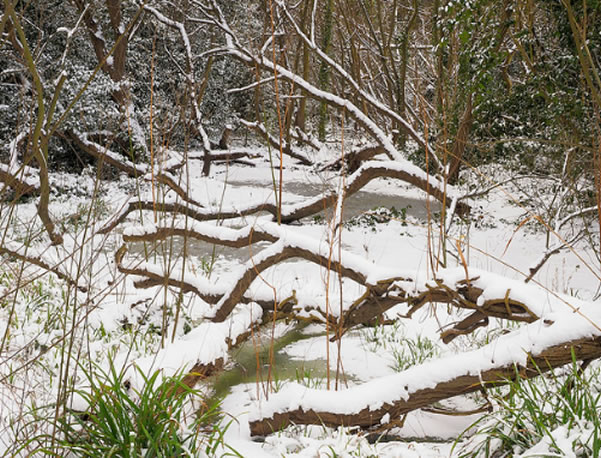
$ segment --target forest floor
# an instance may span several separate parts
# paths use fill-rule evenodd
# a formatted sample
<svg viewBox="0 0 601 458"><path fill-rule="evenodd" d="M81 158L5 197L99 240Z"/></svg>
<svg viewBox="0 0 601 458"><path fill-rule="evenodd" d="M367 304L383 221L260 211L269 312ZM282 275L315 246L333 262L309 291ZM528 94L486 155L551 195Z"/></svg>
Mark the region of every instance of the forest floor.
<svg viewBox="0 0 601 458"><path fill-rule="evenodd" d="M0 455L46 427L30 422L34 411L39 419L41 405L51 412L64 375L64 360L91 361L108 372L108 359L117 368L137 365L149 374L156 369L177 371L188 356L165 357L159 348L177 344L201 324L210 307L203 300L160 287L136 289L130 276L122 277L115 266L114 253L121 244L121 232L141 223L139 213L132 213L126 222L109 236L90 235L134 194L161 195L162 190L124 176L112 181L98 181L92 168L79 175L53 173L51 211L66 233L63 250L75 252L70 269L80 269L95 292L65 294L64 283L29 266L22 271L8 258L1 265L0 287L8 292L17 279L30 279L16 294L4 296L0 313L0 334L6 357L0 371ZM207 438L211 454L237 453L245 457L274 456L337 456L428 457L470 454L479 447L465 438L499 419L500 400L509 390L492 392L494 412L459 416L420 410L410 413L402 424L380 436L357 434L351 429L314 426L293 426L257 441L251 439L248 422L258 396L270 387L278 391L290 381L313 388L344 388L400 372L411 366L483 345L517 324L498 321L445 345L439 339L440 328L458 319L458 312L425 306L411 318L369 328L355 328L336 343L328 343L329 331L319 324L268 323L243 345L230 351L223 373L204 381L199 388L208 402L219 400L222 441ZM498 188L472 201L471 223L455 220L446 243L447 256L438 236L440 205L412 187L390 179L377 179L344 202L342 248L364 258L380 269L388 267L428 275L437 264L436 257L448 267L468 265L520 281L545 249L548 233L528 217L535 202L549 203L554 198L550 187L531 177ZM253 165L214 165L210 177L201 177L201 162L189 162L188 186L197 202L214 209L255 201L274 202L274 172L269 162L262 157L250 160ZM184 252L182 239L149 245L131 244L128 257L150 259L158 265L179 266L186 255L184 269L219 286L256 253L246 248L237 250L188 241ZM361 286L327 275L326 269L302 260L288 260L269 269L252 285L255 292L281 288L294 291L298 300L311 305L328 302L333 310L361 295ZM599 266L589 243L585 241L550 258L534 279L544 288L585 301L599 301ZM286 166L283 171L283 203L299 202L338 185L338 174L301 166ZM575 435L592 431L586 424L578 428L567 425L515 447L515 457L560 451L574 453ZM30 252L60 258L59 250L36 242L35 205L33 200L16 204L9 233L29 246ZM327 240L332 230L326 213L294 223L294 230L318 240ZM481 394L449 399L436 407L469 411L487 401ZM185 349L197 355L222 351L219 342L185 340ZM67 335L71 318L85 318L76 335L74 351L56 343ZM215 223L235 228L268 218L260 215ZM142 223L173 222L171 214L145 212ZM511 173L497 165L485 170L486 177L500 182ZM85 374L74 367L69 378L85 386ZM407 311L399 305L386 313L392 319ZM599 374L599 366L593 363L586 371ZM73 312L77 304L90 310ZM174 319L176 302L181 313ZM75 397L75 408L83 401ZM598 378L590 384L599 387Z"/></svg>

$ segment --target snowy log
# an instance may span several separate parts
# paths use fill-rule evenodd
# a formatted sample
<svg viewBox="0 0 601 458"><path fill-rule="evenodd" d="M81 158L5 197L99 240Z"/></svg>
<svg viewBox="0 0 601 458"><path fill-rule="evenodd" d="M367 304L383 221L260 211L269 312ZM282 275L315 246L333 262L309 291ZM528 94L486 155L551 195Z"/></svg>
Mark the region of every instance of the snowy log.
<svg viewBox="0 0 601 458"><path fill-rule="evenodd" d="M251 151L239 150L234 151L228 151L224 153L217 153L214 151L207 153L200 154L196 153L189 154L187 157L188 160L199 160L203 162L207 160L213 163L222 163L231 164L236 163L253 167L257 164L244 159L251 159L259 157L259 155Z"/></svg>
<svg viewBox="0 0 601 458"><path fill-rule="evenodd" d="M333 427L342 426L353 426L365 429L380 427L391 421L399 420L404 414L448 398L508 383L519 378L532 378L558 367L577 361L589 361L601 357L601 332L581 317L565 315L554 322L535 323L505 336L480 349L415 366L401 373L368 382L346 390L333 392L306 388L296 384L290 384L277 393L271 395L268 401L263 401L251 415L250 428L252 436L265 436L293 424L313 424ZM598 323L601 316L596 312L594 320Z"/></svg>
<svg viewBox="0 0 601 458"><path fill-rule="evenodd" d="M224 220L248 216L263 212L271 214L276 220L279 209L274 203L264 202L252 202L244 206L226 208L224 207L217 211L197 205L189 198L186 203L171 201L157 203L150 200L138 199L132 199L116 214L103 224L98 233L105 234L109 232L125 220L131 212L142 210L153 210L158 206L162 212L171 212L185 215L189 218L197 221ZM359 191L372 181L379 178L390 178L411 184L426 192L449 207L453 205L453 194L447 195L438 188L431 187L429 181L407 169L405 164L392 161L385 162L375 161L368 161L360 166L358 170L348 177L343 192L346 199ZM292 205L282 205L281 212L281 222L288 224L316 214L335 205L338 201L339 193L335 190L330 190L320 195ZM459 215L467 215L470 211L470 205L460 200L456 205L455 209ZM185 190L179 191L173 190L177 193L182 192L186 194Z"/></svg>
<svg viewBox="0 0 601 458"><path fill-rule="evenodd" d="M338 392L314 390L290 383L261 404L250 424L252 435L265 435L291 424L323 424L329 426L355 426L364 429L378 428L388 421L394 422L408 412L451 397L506 383L519 377L530 378L577 360L587 361L601 357L601 313L595 305L559 295L540 287L481 271L461 268L440 270L433 279L423 280L417 273L412 277L397 269L377 266L358 256L343 250L330 251L330 246L300 234L292 228L265 221L240 229L220 227L207 223L195 223L181 227L156 227L152 225L125 229L123 237L126 242L162 240L176 235L239 248L261 242L270 244L244 264L229 283L217 293L215 285L194 276L187 278L176 271L166 275L159 266L124 267L122 257L124 250L118 252L117 266L121 272L143 276L147 285L172 285L199 295L215 305L211 320L217 325L230 319L237 304L256 301L247 294L250 284L267 268L292 257L298 257L331 269L365 286L364 294L344 310L340 317L328 317L336 339L353 326L369 323L394 305L406 304L409 310L405 317L409 317L423 305L443 303L472 312L450 328L443 331L441 337L445 342L487 324L489 317L528 322L527 326L500 337L486 347L415 366L401 373ZM267 313L283 314L288 318L302 315L302 309L292 299L281 310L276 302L260 304L264 319Z"/></svg>
<svg viewBox="0 0 601 458"><path fill-rule="evenodd" d="M408 312L402 318L410 318L420 308L427 304L448 304L459 309L469 310L471 314L441 333L442 340L447 343L456 337L470 332L487 324L490 317L522 322L533 322L555 311L576 310L581 304L574 299L562 297L543 288L474 269L466 273L463 268L441 270L434 278L424 281L419 273L409 273L397 267L376 266L364 258L344 250L330 250L330 245L300 234L292 228L265 221L252 226L235 229L204 223L194 223L183 226L158 227L153 225L127 228L123 233L124 242L152 242L178 236L235 248L247 248L259 242L266 242L272 244L252 256L231 279L231 286L217 291L214 286L191 274L182 275L178 272L165 273L159 266L139 263L132 267L123 265L124 246L117 254L117 266L122 273L139 276L145 279L134 284L139 287L170 285L195 294L207 302L216 305L214 321L223 321L237 303L255 301L261 304L266 312L272 312L273 303L248 296L247 291L254 279L266 269L288 259L299 258L329 269L366 287L363 294L347 307L341 317L330 317L328 323L337 325L337 339L354 326L374 323L388 310L398 304L407 304ZM307 311L301 306L281 310L287 318Z"/></svg>
<svg viewBox="0 0 601 458"><path fill-rule="evenodd" d="M260 307L251 303L238 307L231 315L227 321L218 324L206 321L201 323L186 334L168 343L154 355L143 357L135 360L128 370L128 378L137 386L141 386L145 382L140 376L139 368L144 373L151 373L157 369L161 369L163 376L172 376L185 369L186 373L182 381L185 386L192 387L199 381L220 372L228 360L230 350L246 340L249 336L262 323L262 315Z"/></svg>

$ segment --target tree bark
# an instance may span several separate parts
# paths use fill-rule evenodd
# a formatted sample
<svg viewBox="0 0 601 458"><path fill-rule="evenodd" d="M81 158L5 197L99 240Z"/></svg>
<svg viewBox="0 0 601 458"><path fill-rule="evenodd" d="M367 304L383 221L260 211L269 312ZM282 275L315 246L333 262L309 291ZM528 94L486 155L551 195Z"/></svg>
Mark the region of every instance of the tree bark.
<svg viewBox="0 0 601 458"><path fill-rule="evenodd" d="M354 414L330 412L309 408L284 409L268 417L250 421L251 436L264 436L280 430L291 424L313 424L334 427L342 426L366 429L381 426L385 415L389 415L390 420L398 419L403 415L412 411L452 397L478 391L485 388L506 384L519 378L526 379L535 377L555 368L569 364L575 361L586 361L601 357L601 337L595 336L575 340L548 347L536 354L529 354L526 366L519 366L517 354L515 363L503 364L476 374L469 363L459 368L455 367L453 372L460 374L449 377L442 371L435 386L406 393L406 396L393 401L383 403L381 407L372 410L368 406ZM329 393L333 398L340 397L343 408L342 399L349 394L343 391ZM436 361L430 364L434 371ZM408 374L414 368L407 370Z"/></svg>

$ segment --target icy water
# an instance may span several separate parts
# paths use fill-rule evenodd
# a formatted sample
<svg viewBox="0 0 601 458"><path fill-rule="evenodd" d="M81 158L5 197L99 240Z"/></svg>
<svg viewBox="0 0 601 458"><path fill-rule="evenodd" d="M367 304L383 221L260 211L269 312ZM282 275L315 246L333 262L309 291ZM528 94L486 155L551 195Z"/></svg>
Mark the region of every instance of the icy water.
<svg viewBox="0 0 601 458"><path fill-rule="evenodd" d="M290 357L283 352L283 348L296 342L315 337L319 335L304 333L303 328L299 326L272 342L268 335L263 334L254 340L250 339L238 348L232 351L233 366L217 376L213 384L216 398L224 397L233 386L244 383L265 382L270 375L273 386L277 387L278 383L284 380L291 380L296 381L314 386L326 378L326 361L321 359L311 360L301 360ZM273 359L269 356L273 350ZM271 375L269 369L270 365L271 358Z"/></svg>
<svg viewBox="0 0 601 458"><path fill-rule="evenodd" d="M398 210L406 207L408 215L419 219L426 220L428 215L426 200L418 198L406 197L362 191L360 191L347 198L344 202L344 207L343 211L344 219L347 220L378 207L385 207L389 208L394 207ZM319 185L301 182L289 182L284 185L283 192L310 198L322 194L325 189L323 185ZM440 211L440 204L436 201L430 200L430 209L431 213ZM254 186L252 182L235 181L228 184L235 186Z"/></svg>
<svg viewBox="0 0 601 458"><path fill-rule="evenodd" d="M398 196L360 191L345 199L343 214L343 219L346 221L379 207L394 208L398 211L404 209L406 215L426 222L428 215L428 208L425 199ZM202 241L187 239L187 254L202 260L200 267L208 268L211 263L222 257L228 260L237 260L244 263L261 249L261 244L240 249L213 245ZM284 193L309 198L323 193L325 187L309 183L295 182L285 183ZM177 237L168 241L170 245L157 248L158 252L165 250L179 256L183 255L184 242L182 238ZM144 254L143 243L129 244L130 253ZM229 186L256 186L257 183L238 181L228 183ZM430 200L430 214L440 211L440 204L436 201ZM324 211L315 216L318 221L324 221Z"/></svg>
<svg viewBox="0 0 601 458"><path fill-rule="evenodd" d="M216 397L224 397L233 386L244 383L265 382L269 377L275 387L281 380L293 380L313 386L326 378L326 362L322 360L300 360L290 357L282 351L286 346L315 336L315 334L305 334L300 326L274 341L264 334L257 338L246 341L240 348L233 350L231 355L233 363L232 367L221 373L213 382ZM398 211L405 208L405 215L426 221L428 212L425 200L391 195L360 191L345 199L343 220L347 221L378 207L394 208ZM212 262L224 261L229 262L233 261L244 262L263 248L260 244L239 249L213 245L188 238L186 248L187 254L198 269L209 269ZM314 184L297 182L287 182L284 191L290 196L309 198L323 193L323 187ZM155 246L159 259L162 253L170 253L174 260L183 254L184 239L179 237ZM144 247L142 243L129 244L131 252L144 255ZM229 182L229 186L257 186L254 182ZM440 205L436 202L430 202L430 212L440 211Z"/></svg>

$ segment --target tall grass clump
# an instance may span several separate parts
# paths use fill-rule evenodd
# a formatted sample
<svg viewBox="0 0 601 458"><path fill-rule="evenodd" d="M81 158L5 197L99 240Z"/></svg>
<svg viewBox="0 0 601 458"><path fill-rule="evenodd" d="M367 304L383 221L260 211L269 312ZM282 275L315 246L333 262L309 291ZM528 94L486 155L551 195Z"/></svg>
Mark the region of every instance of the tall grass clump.
<svg viewBox="0 0 601 458"><path fill-rule="evenodd" d="M381 325L366 329L363 333L363 337L369 350L376 353L386 350L391 356L390 367L397 372L401 372L413 366L418 365L426 361L434 358L440 355L441 349L438 344L426 336L421 335L417 335L413 337L407 336L404 326L399 320L391 325Z"/></svg>
<svg viewBox="0 0 601 458"><path fill-rule="evenodd" d="M96 366L92 372L83 368L88 386L74 390L74 398L80 400L75 403L77 407L83 402L87 407L83 410L71 408L60 419L57 433L54 437L40 436L33 438L22 446L21 450L32 450L32 445L36 443L36 454L55 454L57 449L66 455L89 457L110 456L130 458L139 457L175 457L204 456L215 453L220 446L224 446L223 435L227 427L217 427L218 403L207 405L204 401L199 412L195 412L190 399L201 394L184 383L184 373L178 373L170 377L163 377L158 370L148 376L140 369L136 369L143 382L142 388L134 390L123 371L117 371L112 363L108 371ZM47 447L59 437L59 444Z"/></svg>
<svg viewBox="0 0 601 458"><path fill-rule="evenodd" d="M599 456L601 449L601 394L599 390L600 385L601 369L597 367L584 371L574 363L572 367L560 373L524 380L519 377L509 384L509 392L497 390L488 394L494 410L480 419L460 436L454 446L470 431L476 429L476 433L461 445L458 456L463 457L500 457L520 455L525 456Z"/></svg>

